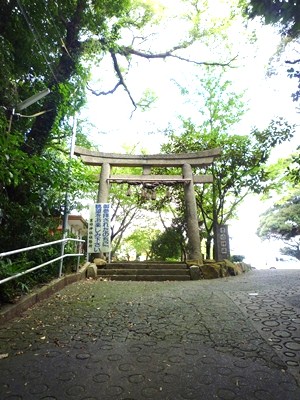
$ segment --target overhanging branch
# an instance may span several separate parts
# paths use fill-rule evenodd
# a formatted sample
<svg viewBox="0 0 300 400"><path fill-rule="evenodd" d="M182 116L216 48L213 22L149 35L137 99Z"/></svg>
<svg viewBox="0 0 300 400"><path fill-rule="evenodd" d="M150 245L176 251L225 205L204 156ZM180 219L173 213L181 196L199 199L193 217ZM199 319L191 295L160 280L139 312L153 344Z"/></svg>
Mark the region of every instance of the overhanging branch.
<svg viewBox="0 0 300 400"><path fill-rule="evenodd" d="M96 96L112 94L116 91L119 86L123 86L129 97L134 107L134 112L137 108L137 105L133 98L129 89L128 88L122 73L117 59L117 55L124 56L129 62L129 57L133 55L142 58L150 60L153 59L159 59L174 58L184 62L191 63L197 65L228 67L237 58L237 55L229 60L225 62L209 61L199 61L183 57L174 53L178 50L183 50L190 46L194 42L185 42L181 44L176 46L171 49L164 52L158 53L145 52L136 50L129 46L119 46L116 50L110 49L109 51L112 58L114 68L118 81L114 88L110 90L106 91L100 91L92 89L88 86L87 88ZM103 46L105 43L102 38L102 42Z"/></svg>
<svg viewBox="0 0 300 400"><path fill-rule="evenodd" d="M288 60L286 60L285 63L288 64L295 64L300 63L300 59L296 59L298 60L292 60L294 61Z"/></svg>
<svg viewBox="0 0 300 400"><path fill-rule="evenodd" d="M115 86L114 88L108 91L100 91L92 89L89 85L87 85L87 89L92 92L92 94L96 95L97 96L113 94L121 84L120 80Z"/></svg>
<svg viewBox="0 0 300 400"><path fill-rule="evenodd" d="M217 62L201 61L193 60L188 58L182 57L176 54L174 54L176 50L185 49L188 45L178 45L172 49L162 53L155 53L157 54L142 52L134 49L130 47L126 47L126 46L119 48L118 53L123 56L134 55L142 58L149 59L165 59L169 57L172 57L182 61L199 65L222 66L220 67L229 66L237 57L237 55L231 59L226 62Z"/></svg>
<svg viewBox="0 0 300 400"><path fill-rule="evenodd" d="M137 106L127 86L119 66L116 54L114 51L110 50L110 52L112 59L115 72L119 80L115 86L114 87L114 88L108 91L100 91L94 90L88 86L87 88L96 96L112 94L116 91L119 86L123 86L129 97L134 107L134 110L136 110Z"/></svg>

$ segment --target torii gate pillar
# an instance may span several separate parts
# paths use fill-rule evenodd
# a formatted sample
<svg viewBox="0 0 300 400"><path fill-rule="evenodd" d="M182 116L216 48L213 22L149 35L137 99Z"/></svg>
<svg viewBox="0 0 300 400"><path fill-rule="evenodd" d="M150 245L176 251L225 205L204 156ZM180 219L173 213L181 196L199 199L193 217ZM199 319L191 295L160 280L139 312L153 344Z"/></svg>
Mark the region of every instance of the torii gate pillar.
<svg viewBox="0 0 300 400"><path fill-rule="evenodd" d="M185 217L187 225L188 247L188 258L193 260L197 260L201 264L203 263L201 249L201 244L200 240L198 218L196 201L194 187L192 168L190 164L184 164L182 168L183 173L183 177L189 179L190 181L184 183L185 209Z"/></svg>
<svg viewBox="0 0 300 400"><path fill-rule="evenodd" d="M109 186L110 168L110 164L108 163L103 163L101 168L100 179L97 200L100 203L107 203L109 198Z"/></svg>

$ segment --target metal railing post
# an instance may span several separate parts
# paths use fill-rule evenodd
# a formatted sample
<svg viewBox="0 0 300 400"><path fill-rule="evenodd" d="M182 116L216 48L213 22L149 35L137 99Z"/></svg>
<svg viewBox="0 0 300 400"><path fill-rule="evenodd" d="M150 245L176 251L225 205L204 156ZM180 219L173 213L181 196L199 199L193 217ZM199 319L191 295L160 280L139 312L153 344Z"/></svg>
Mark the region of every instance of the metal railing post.
<svg viewBox="0 0 300 400"><path fill-rule="evenodd" d="M80 242L77 242L76 247L76 252L79 254L82 249L81 250L81 246ZM80 271L79 270L80 260L80 256L79 255L77 259L76 272Z"/></svg>
<svg viewBox="0 0 300 400"><path fill-rule="evenodd" d="M66 242L64 241L61 244L61 251L60 258L61 256L59 267L59 272L58 277L60 278L62 275L63 265L64 253ZM63 238L64 239L66 238L65 232L64 231Z"/></svg>

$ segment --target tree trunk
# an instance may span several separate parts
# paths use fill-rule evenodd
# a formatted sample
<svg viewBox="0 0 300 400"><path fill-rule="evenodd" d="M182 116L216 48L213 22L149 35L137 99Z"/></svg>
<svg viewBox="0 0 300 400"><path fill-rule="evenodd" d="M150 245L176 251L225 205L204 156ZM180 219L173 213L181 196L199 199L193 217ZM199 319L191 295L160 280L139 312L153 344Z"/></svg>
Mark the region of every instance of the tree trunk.
<svg viewBox="0 0 300 400"><path fill-rule="evenodd" d="M207 239L206 244L206 257L204 258L209 259L211 258L212 239L212 238L210 235Z"/></svg>
<svg viewBox="0 0 300 400"><path fill-rule="evenodd" d="M83 48L79 40L79 37L84 9L87 7L87 0L79 0L75 12L70 20L66 25L66 37L64 41L65 47L62 48L62 54L58 64L53 70L53 75L54 75L49 83L49 87L52 93L46 97L42 107L48 112L36 118L34 123L27 137L27 139L23 149L26 153L32 155L37 154L41 154L47 143L52 129L57 118L59 106L62 100L62 96L59 92L59 84L67 82L74 74L76 70L76 63L83 49Z"/></svg>

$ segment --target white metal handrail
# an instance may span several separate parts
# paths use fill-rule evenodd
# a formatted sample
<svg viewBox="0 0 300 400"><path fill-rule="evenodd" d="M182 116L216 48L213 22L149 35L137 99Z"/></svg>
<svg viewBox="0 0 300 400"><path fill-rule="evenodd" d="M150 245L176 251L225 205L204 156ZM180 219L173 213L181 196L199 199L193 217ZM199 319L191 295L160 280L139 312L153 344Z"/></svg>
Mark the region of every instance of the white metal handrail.
<svg viewBox="0 0 300 400"><path fill-rule="evenodd" d="M76 270L78 271L79 267L80 256L84 256L84 253L77 253L73 254L62 254L58 257L50 260L37 266L31 268L25 271L20 272L4 279L0 280L0 285L11 280L16 279L19 277L39 269L43 267L59 260L62 260L67 257L78 257ZM73 241L84 244L85 240L70 238L65 238L60 240L45 243L38 245L28 247L11 251L0 253L0 258L2 258L11 255L29 251L34 250L39 248L48 247L60 243L67 244L65 243L69 241ZM59 269L59 278L61 275L61 266ZM61 247L64 249L64 246Z"/></svg>
<svg viewBox="0 0 300 400"><path fill-rule="evenodd" d="M56 241L44 243L39 245L32 246L7 252L0 253L0 258L10 255L28 251L33 250L39 248L48 247L52 245L64 242L71 241L86 242L83 240L71 238L65 238Z"/></svg>

